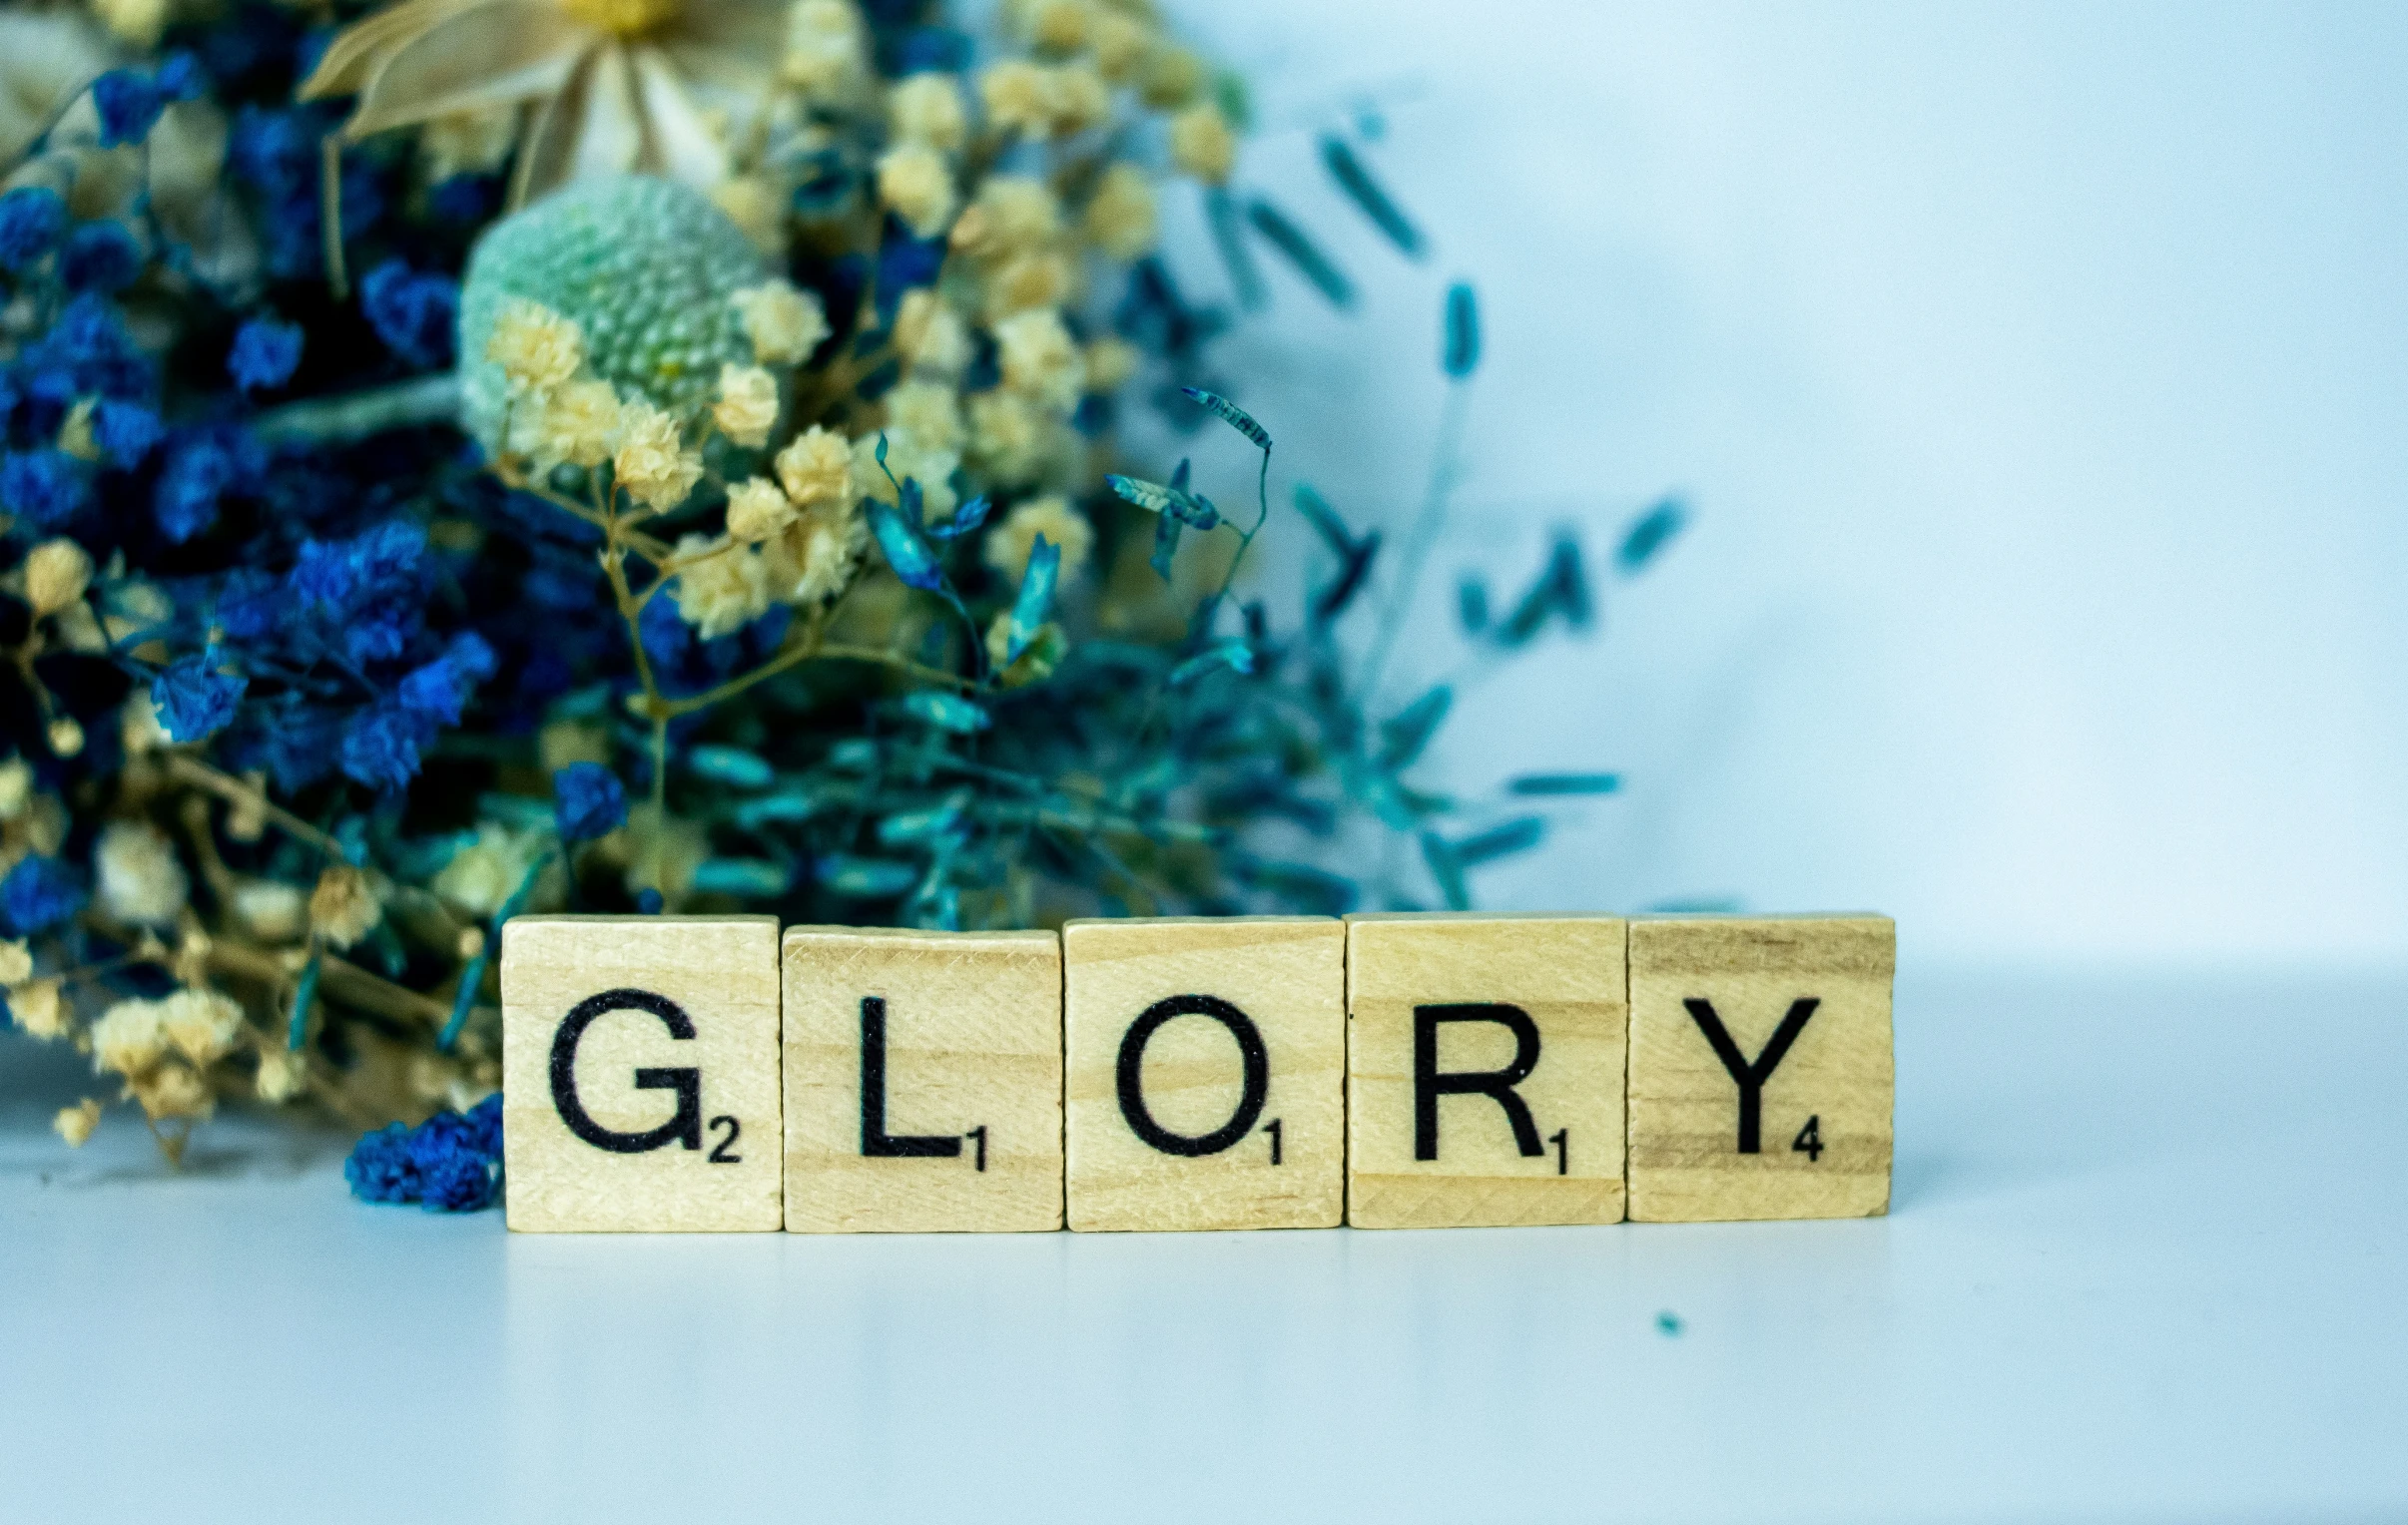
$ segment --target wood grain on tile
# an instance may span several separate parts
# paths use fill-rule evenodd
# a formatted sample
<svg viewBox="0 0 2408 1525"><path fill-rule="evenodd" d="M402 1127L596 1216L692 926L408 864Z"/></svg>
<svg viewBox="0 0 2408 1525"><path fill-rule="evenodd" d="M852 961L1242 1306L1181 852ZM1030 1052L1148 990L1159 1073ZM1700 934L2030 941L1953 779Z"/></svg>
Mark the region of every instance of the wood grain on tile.
<svg viewBox="0 0 2408 1525"><path fill-rule="evenodd" d="M1620 1223L1624 1215L1625 922L1617 917L1434 913L1348 917L1349 1063L1348 1223L1367 1229Z"/></svg>
<svg viewBox="0 0 2408 1525"><path fill-rule="evenodd" d="M1894 922L1874 915L1828 917L1639 919L1630 928L1631 1040L1628 1113L1630 1217L1653 1222L1858 1217L1887 1212L1892 1158Z"/></svg>
<svg viewBox="0 0 2408 1525"><path fill-rule="evenodd" d="M1052 932L946 932L798 926L785 932L786 1227L793 1232L1023 1232L1059 1230L1063 1214L1061 960L1059 939Z"/></svg>
<svg viewBox="0 0 2408 1525"><path fill-rule="evenodd" d="M1331 1227L1341 1222L1343 1197L1344 927L1337 919L1309 916L1072 921L1064 928L1068 1222L1074 1230L1214 1230Z"/></svg>
<svg viewBox="0 0 2408 1525"><path fill-rule="evenodd" d="M503 1013L506 1219L512 1230L540 1232L776 1231L781 1225L780 998L775 917L519 916L503 928L500 973Z"/></svg>

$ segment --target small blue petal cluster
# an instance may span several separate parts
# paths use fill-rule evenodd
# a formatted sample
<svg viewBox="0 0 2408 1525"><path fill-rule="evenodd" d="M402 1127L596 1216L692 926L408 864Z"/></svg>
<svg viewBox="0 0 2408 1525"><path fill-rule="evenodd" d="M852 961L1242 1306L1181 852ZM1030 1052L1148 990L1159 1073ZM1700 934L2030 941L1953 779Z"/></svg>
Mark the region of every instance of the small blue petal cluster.
<svg viewBox="0 0 2408 1525"><path fill-rule="evenodd" d="M70 920L81 911L89 895L80 873L57 857L35 854L22 858L0 881L0 919L5 919L10 936L21 938L41 933Z"/></svg>
<svg viewBox="0 0 2408 1525"><path fill-rule="evenodd" d="M412 369L427 370L447 365L451 357L460 290L455 280L438 272L414 272L398 257L378 264L362 278L360 292L362 310L382 342Z"/></svg>
<svg viewBox="0 0 2408 1525"><path fill-rule="evenodd" d="M171 741L181 743L201 740L233 723L247 680L217 671L210 656L199 656L181 660L163 669L152 684L151 697L159 720Z"/></svg>
<svg viewBox="0 0 2408 1525"><path fill-rule="evenodd" d="M92 95L100 123L100 145L105 148L137 143L149 136L168 100L152 77L130 69L116 69L103 74L92 85Z"/></svg>
<svg viewBox="0 0 2408 1525"><path fill-rule="evenodd" d="M280 387L290 380L299 364L303 348L303 332L300 325L262 317L245 323L238 331L228 359L228 373L245 393Z"/></svg>
<svg viewBox="0 0 2408 1525"><path fill-rule="evenodd" d="M582 762L568 764L555 775L555 816L558 833L564 842L584 841L602 836L624 824L627 810L625 792L617 776L602 764Z"/></svg>
<svg viewBox="0 0 2408 1525"><path fill-rule="evenodd" d="M46 187L23 185L0 196L0 265L12 270L21 270L50 252L66 231L68 216L65 202L56 192Z"/></svg>
<svg viewBox="0 0 2408 1525"><path fill-rule="evenodd" d="M396 1123L362 1137L345 1162L344 1173L353 1196L370 1203L420 1203L427 1211L474 1212L492 1206L499 1198L502 1137L500 1095L496 1092L464 1114L445 1110L412 1129Z"/></svg>

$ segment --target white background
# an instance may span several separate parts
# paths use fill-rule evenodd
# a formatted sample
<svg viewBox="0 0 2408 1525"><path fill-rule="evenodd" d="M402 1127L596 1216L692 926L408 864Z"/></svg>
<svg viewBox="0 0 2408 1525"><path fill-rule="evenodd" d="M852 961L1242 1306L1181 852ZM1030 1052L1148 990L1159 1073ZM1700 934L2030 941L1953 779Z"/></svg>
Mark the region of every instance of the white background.
<svg viewBox="0 0 2408 1525"><path fill-rule="evenodd" d="M1755 909L1876 908L1898 915L1909 960L2194 966L2408 957L2408 750L2403 285L2408 184L2408 13L2382 6L1606 5L1587 0L1227 0L1185 10L1256 82L1262 129L1241 171L1315 231L1367 290L1356 315L1334 316L1282 269L1273 314L1223 351L1281 453L1357 520L1401 526L1423 480L1440 398L1436 313L1448 277L1477 280L1487 323L1462 506L1422 607L1443 628L1459 566L1518 581L1557 522L1585 526L1593 562L1628 516L1666 488L1692 499L1694 531L1640 584L1607 588L1603 635L1518 663L1459 711L1435 776L1471 793L1520 768L1602 766L1625 774L1624 796L1581 809L1535 858L1480 877L1490 904L1635 907L1670 898L1733 895ZM1439 245L1421 268L1400 261L1340 200L1313 155L1314 134L1367 94L1385 105L1387 136L1364 152ZM1443 630L1406 667L1428 675L1452 660ZM1239 458L1214 456L1229 501Z"/></svg>

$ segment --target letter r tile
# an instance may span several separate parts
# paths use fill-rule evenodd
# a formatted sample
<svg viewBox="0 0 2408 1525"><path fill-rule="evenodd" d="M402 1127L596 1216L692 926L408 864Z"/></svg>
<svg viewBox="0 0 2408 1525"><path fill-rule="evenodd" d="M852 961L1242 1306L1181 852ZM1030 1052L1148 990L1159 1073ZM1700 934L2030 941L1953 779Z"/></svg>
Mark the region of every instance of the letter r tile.
<svg viewBox="0 0 2408 1525"><path fill-rule="evenodd" d="M789 928L784 935L787 1229L798 1233L1057 1231L1063 1214L1061 964L1059 938L1048 931L952 932L818 926Z"/></svg>
<svg viewBox="0 0 2408 1525"><path fill-rule="evenodd" d="M1073 920L1065 926L1067 1217L1073 1230L1221 1230L1334 1227L1341 1221L1344 1171L1344 928L1338 920L1319 916Z"/></svg>
<svg viewBox="0 0 2408 1525"><path fill-rule="evenodd" d="M1887 1213L1892 1158L1894 922L1878 916L1641 919L1630 927L1631 1052L1628 1108L1630 1215L1633 1221L1664 1222L1862 1217Z"/></svg>
<svg viewBox="0 0 2408 1525"><path fill-rule="evenodd" d="M504 925L501 952L506 1220L510 1229L525 1232L775 1231L781 1227L780 992L776 917L519 916Z"/></svg>
<svg viewBox="0 0 2408 1525"><path fill-rule="evenodd" d="M1624 1215L1625 921L1607 916L1418 913L1348 917L1349 1117L1348 1222L1364 1229L1620 1223Z"/></svg>

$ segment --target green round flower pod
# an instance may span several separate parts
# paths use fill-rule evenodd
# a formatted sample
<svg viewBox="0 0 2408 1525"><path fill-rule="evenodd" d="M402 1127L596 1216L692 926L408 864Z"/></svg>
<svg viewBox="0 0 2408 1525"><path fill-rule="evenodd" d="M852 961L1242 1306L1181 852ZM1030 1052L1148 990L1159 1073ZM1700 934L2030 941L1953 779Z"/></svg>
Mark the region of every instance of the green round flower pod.
<svg viewBox="0 0 2408 1525"><path fill-rule="evenodd" d="M459 315L463 423L488 450L497 449L507 387L501 369L484 357L496 317L512 298L531 299L577 322L584 334L587 367L627 396L640 396L684 419L711 402L723 363L747 363L753 358L733 294L766 278L761 255L735 224L702 194L682 184L650 177L623 176L577 183L497 223L481 238L468 262Z"/></svg>

